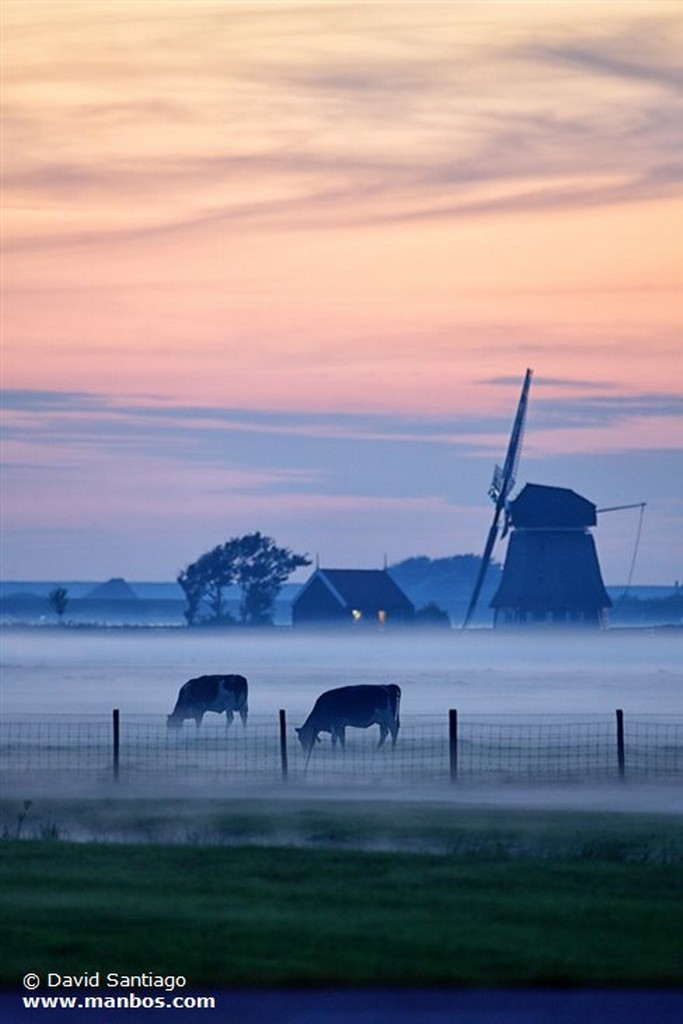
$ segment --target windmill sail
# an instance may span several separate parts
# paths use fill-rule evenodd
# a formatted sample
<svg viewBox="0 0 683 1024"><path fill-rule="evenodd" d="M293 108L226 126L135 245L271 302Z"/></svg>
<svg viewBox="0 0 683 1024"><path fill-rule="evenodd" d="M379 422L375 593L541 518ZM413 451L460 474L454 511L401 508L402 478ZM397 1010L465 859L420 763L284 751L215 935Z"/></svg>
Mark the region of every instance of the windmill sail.
<svg viewBox="0 0 683 1024"><path fill-rule="evenodd" d="M521 449L532 373L532 369L527 369L503 467L496 466L489 494L495 505L494 518L488 534L480 568L462 628L467 627L475 611L497 537L500 517L505 510L508 497L514 486Z"/></svg>

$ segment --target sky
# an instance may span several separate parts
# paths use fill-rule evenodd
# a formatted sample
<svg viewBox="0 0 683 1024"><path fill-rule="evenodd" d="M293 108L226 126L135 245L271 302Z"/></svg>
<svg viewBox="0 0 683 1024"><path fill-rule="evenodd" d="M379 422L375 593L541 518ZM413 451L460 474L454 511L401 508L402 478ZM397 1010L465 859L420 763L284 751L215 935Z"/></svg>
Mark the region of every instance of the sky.
<svg viewBox="0 0 683 1024"><path fill-rule="evenodd" d="M373 568L421 554L434 558L481 551L493 513L487 494L494 466L502 463L525 369L535 371L516 491L529 482L573 488L601 508L646 502L632 583L666 585L683 578L683 397L681 284L683 275L683 10L678 2L263 3L204 0L3 0L2 545L0 576L6 580L173 580L180 570L219 542L257 530L329 567ZM638 508L600 514L594 534L606 583L622 585L629 576L641 519Z"/></svg>

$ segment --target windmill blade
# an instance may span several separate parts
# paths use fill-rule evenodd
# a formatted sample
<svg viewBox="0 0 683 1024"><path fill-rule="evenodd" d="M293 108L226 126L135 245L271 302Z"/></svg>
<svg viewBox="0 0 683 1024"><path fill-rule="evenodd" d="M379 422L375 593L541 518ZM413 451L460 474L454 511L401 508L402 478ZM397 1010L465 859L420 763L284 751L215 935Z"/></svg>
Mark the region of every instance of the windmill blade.
<svg viewBox="0 0 683 1024"><path fill-rule="evenodd" d="M480 567L464 621L463 628L467 627L475 611L491 558L494 545L497 538L498 528L498 522L500 515L500 510L496 508L493 521L490 528Z"/></svg>
<svg viewBox="0 0 683 1024"><path fill-rule="evenodd" d="M527 369L509 442L503 469L501 490L498 503L503 508L514 485L521 452L529 393L533 370Z"/></svg>
<svg viewBox="0 0 683 1024"><path fill-rule="evenodd" d="M462 628L467 627L475 611L491 558L498 532L499 519L506 506L507 499L513 488L521 451L531 379L533 371L527 368L507 450L503 470L496 465L493 480L489 494L495 502L494 518L488 534L480 568Z"/></svg>

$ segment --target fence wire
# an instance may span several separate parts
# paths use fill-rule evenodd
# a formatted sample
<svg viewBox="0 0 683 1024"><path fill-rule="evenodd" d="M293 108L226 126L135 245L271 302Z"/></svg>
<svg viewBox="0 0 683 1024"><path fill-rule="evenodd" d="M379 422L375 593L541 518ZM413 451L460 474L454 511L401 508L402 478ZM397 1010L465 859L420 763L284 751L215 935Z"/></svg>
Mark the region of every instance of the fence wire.
<svg viewBox="0 0 683 1024"><path fill-rule="evenodd" d="M59 778L141 780L166 779L204 781L208 783L273 783L286 778L307 785L430 784L461 780L574 781L617 778L622 773L629 778L677 779L683 777L683 717L626 716L621 762L615 718L608 715L577 719L559 716L460 716L456 736L449 728L449 716L404 716L395 748L389 739L378 749L378 729L347 729L346 747L333 747L328 734L322 734L308 762L290 722L282 734L277 716L251 716L245 728L237 719L228 730L223 719L208 715L199 730L190 722L178 730L168 730L165 717L121 715L117 753L111 716L66 716L7 718L0 723L0 765L5 781L32 778Z"/></svg>
<svg viewBox="0 0 683 1024"><path fill-rule="evenodd" d="M582 722L508 722L466 721L461 724L458 754L458 774L462 776L525 779L565 779L598 778L616 776L619 772L615 727L611 721Z"/></svg>
<svg viewBox="0 0 683 1024"><path fill-rule="evenodd" d="M683 774L683 722L663 721L644 717L631 720L627 716L625 724L626 771L640 777L660 777L680 778Z"/></svg>

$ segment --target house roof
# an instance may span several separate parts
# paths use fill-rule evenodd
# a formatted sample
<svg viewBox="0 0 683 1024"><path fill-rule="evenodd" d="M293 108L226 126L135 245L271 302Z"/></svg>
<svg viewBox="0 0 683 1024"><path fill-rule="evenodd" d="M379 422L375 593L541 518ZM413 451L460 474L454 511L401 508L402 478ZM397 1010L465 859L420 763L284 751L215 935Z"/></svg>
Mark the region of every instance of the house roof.
<svg viewBox="0 0 683 1024"><path fill-rule="evenodd" d="M413 609L412 603L387 571L380 570L326 569L319 568L314 572L295 599L296 602L316 579L323 582L341 605L349 610L354 608L365 609L372 608L377 610L401 607Z"/></svg>
<svg viewBox="0 0 683 1024"><path fill-rule="evenodd" d="M128 601L131 600L137 600L137 596L127 582L122 578L113 578L104 583L98 585L84 596L89 599L111 601L118 600Z"/></svg>

